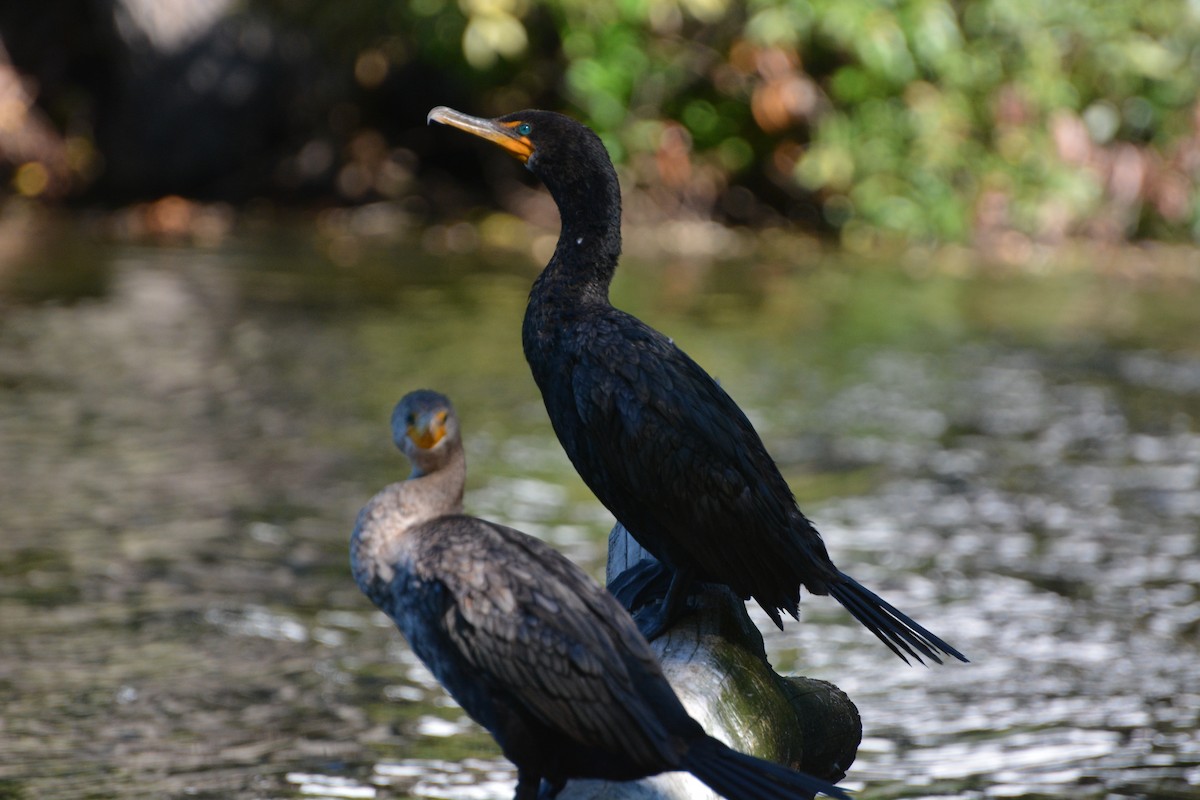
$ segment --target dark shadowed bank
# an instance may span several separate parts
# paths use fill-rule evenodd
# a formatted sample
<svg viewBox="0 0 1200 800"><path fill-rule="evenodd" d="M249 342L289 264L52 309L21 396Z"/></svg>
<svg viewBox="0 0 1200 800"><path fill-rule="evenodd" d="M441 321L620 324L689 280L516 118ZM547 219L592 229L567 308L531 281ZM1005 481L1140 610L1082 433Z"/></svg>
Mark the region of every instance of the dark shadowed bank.
<svg viewBox="0 0 1200 800"><path fill-rule="evenodd" d="M645 212L661 219L710 219L759 227L795 225L862 249L884 242L960 242L1018 259L1030 248L1082 236L1109 242L1147 239L1194 242L1200 234L1200 12L1175 0L1114 0L1103 7L1079 0L1033 7L1019 0L907 0L882 6L869 0L764 0L750 4L642 1L601 6L557 0L538 4L303 0L88 0L81 2L11 2L0 5L0 96L7 118L0 130L0 172L10 193L54 203L119 204L171 195L239 203L332 204L395 203L420 223L475 201L479 155L466 146L434 143L422 130L425 110L441 102L488 117L531 106L568 111L599 130L624 173L627 193L645 193ZM522 187L501 171L489 169L491 193L518 206Z"/></svg>

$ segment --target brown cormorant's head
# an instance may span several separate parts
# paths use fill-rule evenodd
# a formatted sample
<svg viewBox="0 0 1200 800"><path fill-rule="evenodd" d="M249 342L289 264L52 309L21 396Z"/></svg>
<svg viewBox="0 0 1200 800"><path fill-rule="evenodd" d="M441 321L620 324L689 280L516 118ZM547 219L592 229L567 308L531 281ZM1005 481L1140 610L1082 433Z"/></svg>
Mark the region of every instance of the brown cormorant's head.
<svg viewBox="0 0 1200 800"><path fill-rule="evenodd" d="M429 474L447 463L452 452L461 446L458 420L450 401L442 394L429 390L418 390L408 394L400 400L394 409L391 419L393 439L397 447L405 453L414 465L414 474Z"/></svg>

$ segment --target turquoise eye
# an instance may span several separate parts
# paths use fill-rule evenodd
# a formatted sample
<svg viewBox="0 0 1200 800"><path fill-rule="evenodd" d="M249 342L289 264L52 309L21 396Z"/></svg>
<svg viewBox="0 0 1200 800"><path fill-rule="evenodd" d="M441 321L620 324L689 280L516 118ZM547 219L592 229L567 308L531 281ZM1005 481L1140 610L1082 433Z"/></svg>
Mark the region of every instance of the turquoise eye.
<svg viewBox="0 0 1200 800"><path fill-rule="evenodd" d="M522 122L516 127L516 131L519 135L526 136L531 133L532 127L528 122Z"/></svg>

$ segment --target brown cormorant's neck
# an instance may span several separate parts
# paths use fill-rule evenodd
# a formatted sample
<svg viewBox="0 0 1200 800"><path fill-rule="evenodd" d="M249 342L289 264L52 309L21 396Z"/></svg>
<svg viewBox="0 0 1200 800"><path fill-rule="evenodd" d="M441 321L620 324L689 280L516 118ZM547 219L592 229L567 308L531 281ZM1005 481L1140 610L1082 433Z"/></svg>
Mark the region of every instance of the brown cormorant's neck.
<svg viewBox="0 0 1200 800"><path fill-rule="evenodd" d="M352 550L352 568L356 579L364 588L377 581L390 582L395 571L395 565L404 560L405 544L412 530L423 523L444 516L462 513L466 468L465 457L461 447L451 451L445 463L433 472L421 473L415 465L412 478L390 485L377 494L361 512L354 534Z"/></svg>
<svg viewBox="0 0 1200 800"><path fill-rule="evenodd" d="M462 486L465 482L466 465L463 447L456 436L454 441L444 440L435 448L421 449L410 446L405 452L412 464L412 470L408 480L429 479L439 484L458 485L461 500Z"/></svg>
<svg viewBox="0 0 1200 800"><path fill-rule="evenodd" d="M426 519L449 514L461 513L466 475L466 460L463 448L459 445L450 448L433 463L427 464L415 460L408 480L400 484L404 489L405 499L413 506L414 510Z"/></svg>

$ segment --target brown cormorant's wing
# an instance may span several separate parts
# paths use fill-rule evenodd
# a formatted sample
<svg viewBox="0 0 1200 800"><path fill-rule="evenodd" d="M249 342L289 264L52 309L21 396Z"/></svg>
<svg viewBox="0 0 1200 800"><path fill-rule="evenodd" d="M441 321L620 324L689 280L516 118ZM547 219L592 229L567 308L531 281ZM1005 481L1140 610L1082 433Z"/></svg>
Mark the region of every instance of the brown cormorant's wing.
<svg viewBox="0 0 1200 800"><path fill-rule="evenodd" d="M444 619L448 635L481 678L519 702L531 716L549 728L583 744L626 755L636 763L675 764L680 756L671 750L668 728L677 716L688 717L661 672L658 662L626 611L582 570L544 543L518 531L469 517L462 516L437 519L437 557L420 569L433 571L455 598Z"/></svg>

